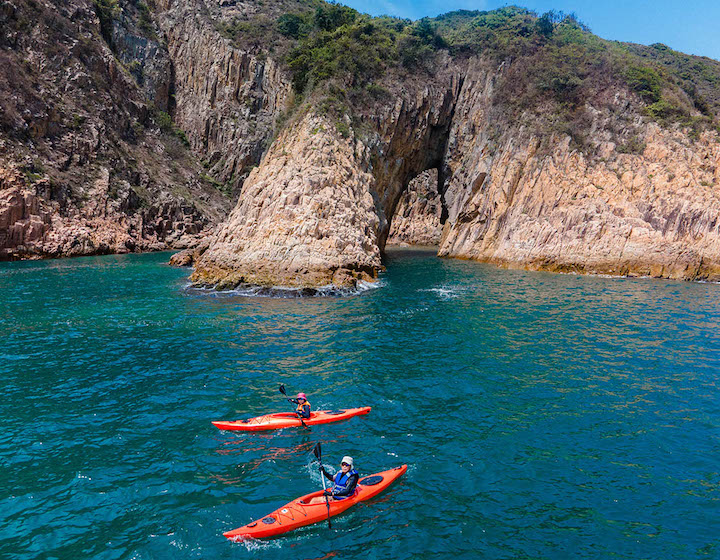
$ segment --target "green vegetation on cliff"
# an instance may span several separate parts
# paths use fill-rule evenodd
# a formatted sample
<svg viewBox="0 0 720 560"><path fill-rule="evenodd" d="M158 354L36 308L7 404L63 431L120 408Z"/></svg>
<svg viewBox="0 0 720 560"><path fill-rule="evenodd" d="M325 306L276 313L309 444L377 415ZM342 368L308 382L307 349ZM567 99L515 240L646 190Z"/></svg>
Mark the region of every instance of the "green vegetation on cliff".
<svg viewBox="0 0 720 560"><path fill-rule="evenodd" d="M447 46L426 19L415 23L387 17L373 18L358 14L348 8L331 5L329 10L317 9L311 22L307 22L300 29L305 30L305 35L299 37L297 45L287 54L287 62L293 72L295 88L302 93L308 86L314 87L334 78L342 78L351 87L363 86L382 76L389 67L399 65L408 68L415 68L441 48Z"/></svg>
<svg viewBox="0 0 720 560"><path fill-rule="evenodd" d="M428 19L417 21L388 17L372 17L342 5L320 2L315 9L281 15L271 23L261 16L248 21L236 21L220 26L224 35L244 47L256 47L260 45L278 51L293 73L295 89L300 93L307 92L332 80L340 81L351 87L363 86L383 76L388 69L398 66L410 69L421 65L422 61L430 59L438 50L448 47Z"/></svg>
<svg viewBox="0 0 720 560"><path fill-rule="evenodd" d="M498 102L509 116L533 114L546 120L549 113L562 130L578 137L582 125L581 105L612 85L623 85L638 96L646 116L666 126L675 123L698 129L715 125L720 105L720 62L675 52L663 45L643 46L604 40L596 36L574 16L552 11L539 15L527 9L511 6L491 11L455 11L436 17L413 21L385 16L371 17L339 4L314 2L270 19L266 16L224 25L223 32L242 46L262 36L261 42L287 63L297 93L306 94L331 84L334 92L384 91L378 82L390 72L420 76L432 73L436 55L443 50L458 59L477 55L505 66L506 70L497 90Z"/></svg>
<svg viewBox="0 0 720 560"><path fill-rule="evenodd" d="M97 15L100 21L100 27L103 38L111 45L112 40L112 27L113 21L117 19L121 12L120 8L116 0L94 0L94 4Z"/></svg>

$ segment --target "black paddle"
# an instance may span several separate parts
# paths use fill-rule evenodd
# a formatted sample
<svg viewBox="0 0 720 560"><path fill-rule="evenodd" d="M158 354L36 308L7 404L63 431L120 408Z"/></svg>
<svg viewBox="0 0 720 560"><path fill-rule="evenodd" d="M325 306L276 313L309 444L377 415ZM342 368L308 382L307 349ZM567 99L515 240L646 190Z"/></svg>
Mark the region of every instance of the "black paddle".
<svg viewBox="0 0 720 560"><path fill-rule="evenodd" d="M319 463L322 467L321 448L321 443L319 442L314 446L313 452ZM325 497L328 514L328 528L331 529L330 513L329 498L325 492ZM321 476L324 490L326 490L325 477L321 471Z"/></svg>
<svg viewBox="0 0 720 560"><path fill-rule="evenodd" d="M285 384L281 384L279 388L279 392L285 396L286 398L287 396L287 394L284 385ZM302 418L298 416L298 418L301 422L302 426L307 428L308 427L305 423Z"/></svg>

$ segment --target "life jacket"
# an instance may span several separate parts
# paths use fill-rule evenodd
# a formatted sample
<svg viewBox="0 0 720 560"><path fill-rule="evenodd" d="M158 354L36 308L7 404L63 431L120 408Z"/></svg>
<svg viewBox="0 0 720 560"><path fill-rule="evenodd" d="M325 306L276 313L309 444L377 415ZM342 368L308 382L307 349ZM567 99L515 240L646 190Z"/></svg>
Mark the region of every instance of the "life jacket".
<svg viewBox="0 0 720 560"><path fill-rule="evenodd" d="M309 408L310 406L309 400L308 402L307 400L303 403L298 403L297 405L296 412L301 413L303 412L303 409L306 404Z"/></svg>
<svg viewBox="0 0 720 560"><path fill-rule="evenodd" d="M334 478L334 491L342 491L346 489L350 478L353 475L358 475L359 478L359 474L353 467L346 475L341 471L337 472ZM351 496L333 496L337 500L342 500Z"/></svg>

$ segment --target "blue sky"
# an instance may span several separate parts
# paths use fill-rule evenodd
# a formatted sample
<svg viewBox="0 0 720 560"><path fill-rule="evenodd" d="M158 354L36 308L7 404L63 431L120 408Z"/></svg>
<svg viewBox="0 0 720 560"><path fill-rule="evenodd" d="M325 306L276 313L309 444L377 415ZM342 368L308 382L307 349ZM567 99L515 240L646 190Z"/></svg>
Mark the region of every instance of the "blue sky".
<svg viewBox="0 0 720 560"><path fill-rule="evenodd" d="M523 6L539 13L554 9L568 13L575 12L581 21L588 25L594 33L604 38L645 44L664 43L676 50L720 60L720 0L687 0L683 1L663 0L603 0L590 2L586 0L519 0L515 2L487 0L340 0L340 2L363 12L375 15L385 14L416 19L426 16L433 16L457 9L488 10L508 5Z"/></svg>

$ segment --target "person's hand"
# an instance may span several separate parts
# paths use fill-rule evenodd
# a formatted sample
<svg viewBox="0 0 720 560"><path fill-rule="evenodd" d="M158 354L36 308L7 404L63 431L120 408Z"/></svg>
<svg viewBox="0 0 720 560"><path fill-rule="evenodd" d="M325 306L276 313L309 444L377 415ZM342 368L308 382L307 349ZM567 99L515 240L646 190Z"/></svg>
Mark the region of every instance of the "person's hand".
<svg viewBox="0 0 720 560"><path fill-rule="evenodd" d="M321 463L318 468L319 468L319 471L324 473L325 471L324 467Z"/></svg>
<svg viewBox="0 0 720 560"><path fill-rule="evenodd" d="M332 496L332 490L328 489L327 489L325 490L324 490L323 494L327 496Z"/></svg>

